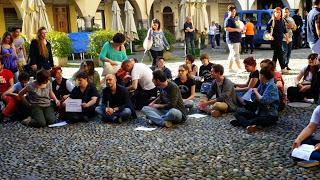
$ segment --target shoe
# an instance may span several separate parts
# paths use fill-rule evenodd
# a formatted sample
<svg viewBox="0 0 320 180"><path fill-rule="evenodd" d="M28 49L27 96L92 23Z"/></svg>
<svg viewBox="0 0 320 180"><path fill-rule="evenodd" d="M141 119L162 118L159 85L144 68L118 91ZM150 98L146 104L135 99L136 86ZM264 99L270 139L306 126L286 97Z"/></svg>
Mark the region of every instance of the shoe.
<svg viewBox="0 0 320 180"><path fill-rule="evenodd" d="M250 125L252 126L247 126L246 131L247 129L247 133L254 133L258 130L257 129L256 125Z"/></svg>
<svg viewBox="0 0 320 180"><path fill-rule="evenodd" d="M7 123L11 121L11 118L9 117L3 117L2 122Z"/></svg>
<svg viewBox="0 0 320 180"><path fill-rule="evenodd" d="M288 70L285 68L281 70L281 73L284 74L288 74Z"/></svg>
<svg viewBox="0 0 320 180"><path fill-rule="evenodd" d="M239 122L237 121L239 120L234 119L230 121L230 124L233 126L240 126Z"/></svg>
<svg viewBox="0 0 320 180"><path fill-rule="evenodd" d="M29 124L30 124L32 119L31 118L30 116L28 117L21 122L22 125L29 126Z"/></svg>
<svg viewBox="0 0 320 180"><path fill-rule="evenodd" d="M167 120L167 121L164 122L164 127L169 128L171 128L173 126L172 122Z"/></svg>
<svg viewBox="0 0 320 180"><path fill-rule="evenodd" d="M287 70L291 70L291 68L287 67L286 68Z"/></svg>
<svg viewBox="0 0 320 180"><path fill-rule="evenodd" d="M211 116L214 117L220 117L221 116L221 112L220 112L216 110L212 110L211 112Z"/></svg>

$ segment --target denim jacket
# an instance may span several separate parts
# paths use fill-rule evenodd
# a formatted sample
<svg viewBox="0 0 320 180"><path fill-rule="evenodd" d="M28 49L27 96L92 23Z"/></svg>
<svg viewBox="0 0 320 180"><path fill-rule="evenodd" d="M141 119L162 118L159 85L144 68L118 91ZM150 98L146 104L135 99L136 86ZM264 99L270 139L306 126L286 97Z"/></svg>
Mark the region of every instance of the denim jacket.
<svg viewBox="0 0 320 180"><path fill-rule="evenodd" d="M266 116L278 116L279 98L278 88L274 82L274 79L271 79L265 84L260 83L259 87L258 85L258 90L259 94L263 97L259 100L257 100L255 95L253 92L252 96L252 100L256 102L257 104L257 109L256 113L257 115Z"/></svg>

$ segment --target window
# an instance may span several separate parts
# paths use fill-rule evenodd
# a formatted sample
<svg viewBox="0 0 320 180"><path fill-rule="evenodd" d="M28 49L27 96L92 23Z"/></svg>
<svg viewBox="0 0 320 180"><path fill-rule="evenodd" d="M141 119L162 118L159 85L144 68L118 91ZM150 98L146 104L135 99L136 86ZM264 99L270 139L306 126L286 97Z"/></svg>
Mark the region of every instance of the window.
<svg viewBox="0 0 320 180"><path fill-rule="evenodd" d="M243 21L244 21L249 18L254 25L258 24L257 23L257 16L259 16L255 13L244 13L243 16Z"/></svg>
<svg viewBox="0 0 320 180"><path fill-rule="evenodd" d="M261 16L261 25L267 25L271 18L270 14L266 13L262 13Z"/></svg>
<svg viewBox="0 0 320 180"><path fill-rule="evenodd" d="M93 27L97 29L105 29L104 13L104 11L98 10L95 15L94 19L93 20Z"/></svg>

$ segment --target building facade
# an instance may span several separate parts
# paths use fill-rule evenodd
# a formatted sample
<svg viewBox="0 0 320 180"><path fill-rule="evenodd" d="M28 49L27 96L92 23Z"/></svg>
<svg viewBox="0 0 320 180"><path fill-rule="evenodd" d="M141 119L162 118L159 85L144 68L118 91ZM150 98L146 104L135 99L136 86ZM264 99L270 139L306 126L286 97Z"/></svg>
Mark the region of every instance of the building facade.
<svg viewBox="0 0 320 180"><path fill-rule="evenodd" d="M43 0L46 5L46 9L50 23L55 31L68 32L76 32L85 30L87 28L110 29L112 17L111 5L113 0ZM134 13L137 28L147 28L151 19L155 18L159 19L163 27L174 33L179 34L179 24L180 0L128 0L134 8L135 15ZM273 8L277 6L288 7L295 9L306 9L311 8L311 1L307 0L207 0L207 4L206 8L208 13L208 18L209 22L214 21L223 24L223 20L226 9L229 4L235 4L239 10ZM21 26L23 13L20 7L21 7L22 0L0 0L0 34L2 34L12 26ZM125 0L117 0L121 10L121 17L124 24L125 17L123 9L124 7Z"/></svg>

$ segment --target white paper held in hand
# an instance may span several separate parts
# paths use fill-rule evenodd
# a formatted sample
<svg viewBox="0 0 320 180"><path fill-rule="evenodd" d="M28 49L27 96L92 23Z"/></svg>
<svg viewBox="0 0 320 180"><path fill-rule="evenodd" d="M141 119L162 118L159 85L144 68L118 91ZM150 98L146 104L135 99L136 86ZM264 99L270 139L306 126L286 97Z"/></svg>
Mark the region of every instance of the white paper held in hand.
<svg viewBox="0 0 320 180"><path fill-rule="evenodd" d="M291 156L301 159L306 160L310 160L311 153L313 152L315 147L313 145L303 144L297 148L295 148L292 152Z"/></svg>
<svg viewBox="0 0 320 180"><path fill-rule="evenodd" d="M74 99L68 98L67 102L66 103L66 112L82 112L82 108L81 103L82 105L82 99Z"/></svg>
<svg viewBox="0 0 320 180"><path fill-rule="evenodd" d="M133 130L142 131L152 131L156 129L157 128L150 128L141 126L136 128Z"/></svg>
<svg viewBox="0 0 320 180"><path fill-rule="evenodd" d="M241 98L246 101L252 102L251 95L252 97L253 90L251 87Z"/></svg>

